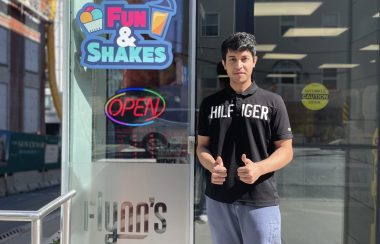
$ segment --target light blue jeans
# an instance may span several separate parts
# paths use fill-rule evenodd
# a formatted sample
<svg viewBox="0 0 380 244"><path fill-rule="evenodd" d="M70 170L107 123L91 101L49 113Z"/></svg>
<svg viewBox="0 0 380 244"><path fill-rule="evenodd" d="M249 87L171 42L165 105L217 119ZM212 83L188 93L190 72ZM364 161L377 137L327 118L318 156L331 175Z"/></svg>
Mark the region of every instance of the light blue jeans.
<svg viewBox="0 0 380 244"><path fill-rule="evenodd" d="M206 196L206 203L209 227L211 232L212 240L214 244L281 244L281 218L279 206L261 207L255 207L237 204L229 204L216 201Z"/></svg>

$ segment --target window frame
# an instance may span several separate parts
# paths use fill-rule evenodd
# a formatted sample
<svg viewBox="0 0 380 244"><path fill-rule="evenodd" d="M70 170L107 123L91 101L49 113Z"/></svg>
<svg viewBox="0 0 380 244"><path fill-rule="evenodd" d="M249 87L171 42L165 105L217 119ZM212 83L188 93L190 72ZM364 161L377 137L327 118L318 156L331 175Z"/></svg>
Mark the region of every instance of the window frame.
<svg viewBox="0 0 380 244"><path fill-rule="evenodd" d="M1 26L0 27L0 28L4 30L6 34L6 38L5 36L6 42L2 45L4 48L4 53L3 51L5 58L5 62L2 62L0 59L0 66L9 66L10 60L10 52L9 54L10 46L10 30Z"/></svg>
<svg viewBox="0 0 380 244"><path fill-rule="evenodd" d="M218 12L205 12L205 16L204 20L201 16L200 26L201 24L201 36L204 37L220 37L220 13ZM217 15L217 25L211 25L207 24L207 16L213 14ZM205 34L203 31L203 28L206 27L206 28L211 26L212 27L216 26L217 28L217 35L211 35L207 34L207 30Z"/></svg>

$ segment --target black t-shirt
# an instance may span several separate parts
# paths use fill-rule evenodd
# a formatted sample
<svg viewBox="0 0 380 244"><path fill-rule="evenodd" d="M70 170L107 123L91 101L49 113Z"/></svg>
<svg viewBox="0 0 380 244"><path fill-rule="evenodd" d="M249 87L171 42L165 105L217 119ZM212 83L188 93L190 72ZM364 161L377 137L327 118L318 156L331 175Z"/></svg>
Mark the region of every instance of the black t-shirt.
<svg viewBox="0 0 380 244"><path fill-rule="evenodd" d="M234 203L245 204L255 206L269 206L278 205L279 199L274 172L262 176L252 185L242 182L237 175L237 168L245 165L241 159L242 154L246 154L248 158L255 162L263 160L269 157L275 150L274 142L280 140L293 138L286 108L282 98L278 95L260 88L254 82L247 90L240 94L238 94L229 86L223 90L204 99L200 108L198 128L198 135L210 137L209 149L213 157L221 156L227 171L227 178L223 185L212 184L210 179L211 175L207 170L207 178L206 195L215 200L226 203Z"/></svg>

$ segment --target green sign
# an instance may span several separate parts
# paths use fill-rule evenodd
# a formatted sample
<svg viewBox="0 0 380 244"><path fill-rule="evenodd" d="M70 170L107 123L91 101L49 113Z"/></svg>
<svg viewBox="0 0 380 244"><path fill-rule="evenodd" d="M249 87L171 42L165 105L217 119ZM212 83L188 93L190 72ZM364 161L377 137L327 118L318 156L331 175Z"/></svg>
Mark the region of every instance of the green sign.
<svg viewBox="0 0 380 244"><path fill-rule="evenodd" d="M18 133L0 130L0 174L34 170L46 170L60 168L61 155L60 137L56 136L48 136L23 133Z"/></svg>
<svg viewBox="0 0 380 244"><path fill-rule="evenodd" d="M42 168L44 163L45 153L45 137L39 135L20 133L12 133L11 138L9 152L9 161L8 170L12 172L21 171L34 170Z"/></svg>

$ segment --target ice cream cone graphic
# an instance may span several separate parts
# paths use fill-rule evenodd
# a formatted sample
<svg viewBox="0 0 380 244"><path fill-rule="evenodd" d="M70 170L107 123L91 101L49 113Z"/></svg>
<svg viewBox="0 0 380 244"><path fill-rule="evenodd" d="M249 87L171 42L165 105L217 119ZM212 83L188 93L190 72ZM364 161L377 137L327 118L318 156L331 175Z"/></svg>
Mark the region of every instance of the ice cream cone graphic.
<svg viewBox="0 0 380 244"><path fill-rule="evenodd" d="M101 10L93 7L94 6L88 6L85 10L85 11L81 13L80 17L80 21L84 26L89 33L96 32L103 29L103 19L102 21L103 14Z"/></svg>

